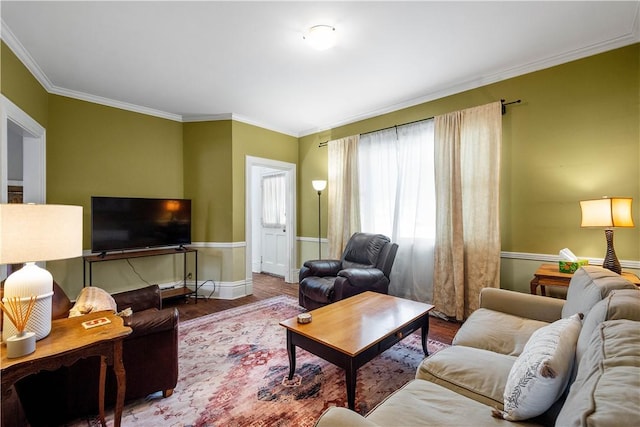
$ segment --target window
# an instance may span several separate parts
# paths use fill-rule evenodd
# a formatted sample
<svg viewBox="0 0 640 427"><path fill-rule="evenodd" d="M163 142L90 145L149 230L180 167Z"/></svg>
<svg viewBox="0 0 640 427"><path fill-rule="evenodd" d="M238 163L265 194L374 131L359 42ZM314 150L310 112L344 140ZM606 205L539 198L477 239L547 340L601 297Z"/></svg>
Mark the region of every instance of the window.
<svg viewBox="0 0 640 427"><path fill-rule="evenodd" d="M285 227L286 223L285 194L286 188L285 173L279 173L277 174L269 175L262 177L262 223L263 227L272 228L280 228Z"/></svg>

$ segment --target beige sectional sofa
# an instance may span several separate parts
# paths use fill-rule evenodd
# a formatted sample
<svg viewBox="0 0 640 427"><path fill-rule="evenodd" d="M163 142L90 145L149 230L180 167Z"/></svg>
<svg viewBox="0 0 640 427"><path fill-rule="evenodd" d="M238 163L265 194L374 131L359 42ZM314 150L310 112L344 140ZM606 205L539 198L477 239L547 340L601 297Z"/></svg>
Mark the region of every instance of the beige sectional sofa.
<svg viewBox="0 0 640 427"><path fill-rule="evenodd" d="M334 426L505 426L510 424L528 426L640 426L640 292L634 285L615 273L595 266L586 266L577 271L572 278L565 300L496 289L483 289L479 309L470 316L457 333L451 346L425 359L417 369L416 378L394 393L364 417L345 408L333 407L326 411L315 424L319 427Z"/></svg>

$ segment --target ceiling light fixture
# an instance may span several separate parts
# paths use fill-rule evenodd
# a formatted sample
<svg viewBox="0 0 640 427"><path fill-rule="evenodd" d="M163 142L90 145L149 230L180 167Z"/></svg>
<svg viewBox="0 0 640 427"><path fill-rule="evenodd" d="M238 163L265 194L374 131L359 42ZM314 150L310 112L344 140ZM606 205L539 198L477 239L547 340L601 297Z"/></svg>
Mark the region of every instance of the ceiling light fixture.
<svg viewBox="0 0 640 427"><path fill-rule="evenodd" d="M315 49L320 51L329 49L335 45L336 41L336 32L334 27L329 25L316 25L311 27L303 37L303 39L308 41L311 46Z"/></svg>

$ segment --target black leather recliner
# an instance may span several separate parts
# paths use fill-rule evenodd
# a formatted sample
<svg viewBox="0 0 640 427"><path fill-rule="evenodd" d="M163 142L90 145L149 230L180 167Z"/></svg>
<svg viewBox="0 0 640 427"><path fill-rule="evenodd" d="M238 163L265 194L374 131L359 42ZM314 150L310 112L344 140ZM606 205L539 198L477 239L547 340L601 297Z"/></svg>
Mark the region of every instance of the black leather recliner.
<svg viewBox="0 0 640 427"><path fill-rule="evenodd" d="M388 294L389 276L399 245L390 242L389 238L380 234L354 233L350 239L340 260L311 260L305 262L299 273L299 304L309 310L315 309L366 291L373 291Z"/></svg>

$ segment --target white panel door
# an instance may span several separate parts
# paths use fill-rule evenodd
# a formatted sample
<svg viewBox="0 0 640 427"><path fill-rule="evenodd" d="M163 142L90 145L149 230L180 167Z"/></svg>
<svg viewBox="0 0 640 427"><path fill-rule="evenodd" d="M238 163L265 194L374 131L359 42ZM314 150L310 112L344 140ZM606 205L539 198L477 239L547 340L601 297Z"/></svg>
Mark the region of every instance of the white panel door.
<svg viewBox="0 0 640 427"><path fill-rule="evenodd" d="M284 276L286 271L288 255L287 246L286 215L286 173L278 171L274 173L265 173L262 177L261 181L262 193L261 201L262 209L261 221L262 231L262 261L261 271L267 273Z"/></svg>
<svg viewBox="0 0 640 427"><path fill-rule="evenodd" d="M286 271L287 249L287 235L286 228L269 228L263 227L262 232L262 272L280 276L284 276Z"/></svg>

